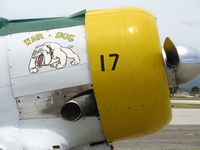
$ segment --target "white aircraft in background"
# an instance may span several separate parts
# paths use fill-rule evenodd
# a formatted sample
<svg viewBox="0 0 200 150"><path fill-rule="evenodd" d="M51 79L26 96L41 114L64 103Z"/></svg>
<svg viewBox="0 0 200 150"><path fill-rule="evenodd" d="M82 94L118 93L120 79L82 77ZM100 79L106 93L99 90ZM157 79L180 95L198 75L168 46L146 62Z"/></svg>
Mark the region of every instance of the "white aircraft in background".
<svg viewBox="0 0 200 150"><path fill-rule="evenodd" d="M83 149L92 150L97 149L101 150L112 149L111 142L129 138L135 138L151 134L161 129L168 124L171 118L171 111L169 99L169 88L175 88L177 85L185 83L195 78L199 72L199 53L196 49L191 49L185 46L175 46L169 38L166 38L163 48L163 53L160 43L156 22L156 18L149 12L141 8L135 7L125 7L123 8L83 11L67 17L14 20L8 20L4 18L0 18L0 66L1 70L0 81L0 149L5 150L76 150Z"/></svg>

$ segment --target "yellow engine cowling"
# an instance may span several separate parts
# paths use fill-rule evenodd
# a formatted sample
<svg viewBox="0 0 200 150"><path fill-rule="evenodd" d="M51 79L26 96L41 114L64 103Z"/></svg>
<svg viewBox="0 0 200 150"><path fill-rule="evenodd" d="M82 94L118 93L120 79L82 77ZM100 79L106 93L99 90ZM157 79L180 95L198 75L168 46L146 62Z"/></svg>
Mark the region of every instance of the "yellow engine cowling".
<svg viewBox="0 0 200 150"><path fill-rule="evenodd" d="M101 121L106 138L110 142L131 137L138 137L147 135L156 132L168 124L171 118L171 112L166 74L164 68L164 66L156 23L156 18L149 12L143 9L135 7L129 7L127 8L111 9L87 11L85 20L86 26L86 32L89 57L93 84Z"/></svg>

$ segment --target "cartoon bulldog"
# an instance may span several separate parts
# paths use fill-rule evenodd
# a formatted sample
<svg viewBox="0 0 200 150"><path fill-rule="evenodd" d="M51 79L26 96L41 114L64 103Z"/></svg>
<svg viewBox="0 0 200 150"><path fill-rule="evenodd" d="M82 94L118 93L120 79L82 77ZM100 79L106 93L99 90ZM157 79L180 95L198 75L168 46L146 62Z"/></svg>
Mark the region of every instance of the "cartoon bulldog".
<svg viewBox="0 0 200 150"><path fill-rule="evenodd" d="M80 61L80 59L78 55L71 50L71 49L73 46L71 45L67 47L63 47L57 43L53 42L47 42L45 43L40 45L35 48L32 54L32 56L29 65L29 72L32 73L37 73L42 66L49 66L53 68L60 69L65 67L67 62L67 58L68 58L72 59L71 64L71 65L75 65L79 63Z"/></svg>

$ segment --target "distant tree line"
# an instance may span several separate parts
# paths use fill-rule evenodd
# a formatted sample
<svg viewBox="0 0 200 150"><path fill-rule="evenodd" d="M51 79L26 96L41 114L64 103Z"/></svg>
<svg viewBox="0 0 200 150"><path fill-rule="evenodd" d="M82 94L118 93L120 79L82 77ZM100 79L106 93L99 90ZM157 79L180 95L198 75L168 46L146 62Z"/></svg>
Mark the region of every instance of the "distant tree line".
<svg viewBox="0 0 200 150"><path fill-rule="evenodd" d="M199 93L200 92L200 88L198 86L194 86L191 88L191 92L194 93Z"/></svg>
<svg viewBox="0 0 200 150"><path fill-rule="evenodd" d="M196 86L194 86L191 88L187 90L185 89L181 89L179 90L179 86L171 88L169 88L170 92L170 93L173 97L174 93L176 93L178 91L182 91L185 92L183 91L193 93L195 94L200 93L200 87Z"/></svg>

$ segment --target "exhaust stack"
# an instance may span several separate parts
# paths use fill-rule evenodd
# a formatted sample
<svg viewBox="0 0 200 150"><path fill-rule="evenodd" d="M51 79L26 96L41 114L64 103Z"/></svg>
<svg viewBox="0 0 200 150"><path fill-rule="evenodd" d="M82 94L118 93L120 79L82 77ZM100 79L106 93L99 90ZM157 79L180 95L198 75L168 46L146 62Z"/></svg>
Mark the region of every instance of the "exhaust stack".
<svg viewBox="0 0 200 150"><path fill-rule="evenodd" d="M76 121L80 119L81 117L86 116L98 116L98 111L96 102L93 91L85 94L81 94L75 97L66 103L61 109L60 113L62 118L67 120L70 121Z"/></svg>

